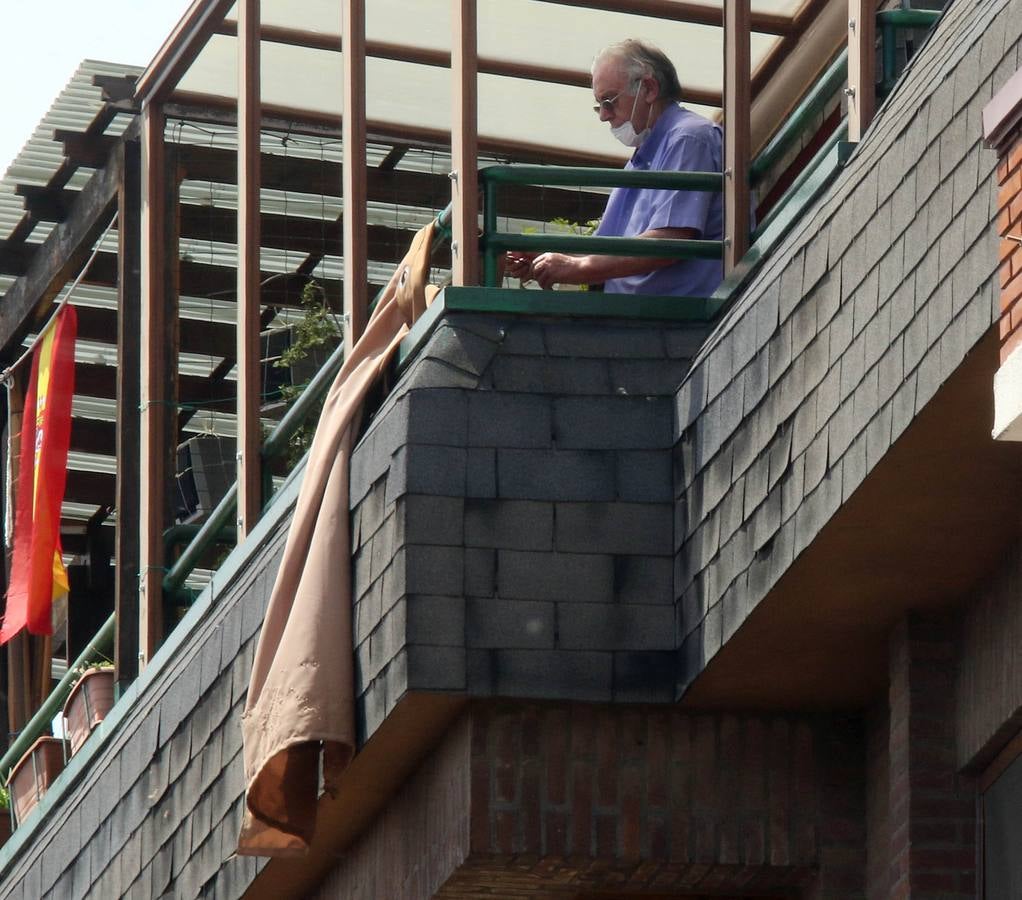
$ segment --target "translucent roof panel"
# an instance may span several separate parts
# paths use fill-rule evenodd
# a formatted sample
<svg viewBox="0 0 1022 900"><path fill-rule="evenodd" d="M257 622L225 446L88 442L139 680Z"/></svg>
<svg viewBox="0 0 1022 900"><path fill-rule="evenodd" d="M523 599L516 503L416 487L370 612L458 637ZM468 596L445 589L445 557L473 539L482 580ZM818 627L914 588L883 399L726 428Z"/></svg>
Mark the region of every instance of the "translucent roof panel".
<svg viewBox="0 0 1022 900"><path fill-rule="evenodd" d="M545 66L567 71L584 83L595 51L627 35L653 39L676 62L683 87L698 92L695 96L720 95L723 77L723 29L715 26L612 11L595 11L543 0L478 0L478 44L480 56L510 66ZM628 154L610 140L591 110L591 92L588 86L544 82L484 73L479 78L479 136L484 142L528 144L540 148L570 148L585 156L623 158ZM447 68L369 56L367 63L367 114L374 127L402 132L448 132L451 119L451 77ZM264 39L262 46L262 102L291 116L341 117L342 53ZM450 52L451 12L449 0L375 0L367 6L367 40L378 43L435 52ZM214 34L178 86L180 91L236 99L236 37ZM340 45L340 5L334 0L263 0L261 14L264 27L336 38ZM754 71L782 41L779 35L755 32L750 36ZM777 16L797 5L792 3L763 3L757 7ZM719 108L686 104L707 115L719 116Z"/></svg>
<svg viewBox="0 0 1022 900"><path fill-rule="evenodd" d="M333 0L264 0L261 4L261 17L264 24L279 27L300 28L322 34L341 34L341 4ZM403 6L416 18L424 34L449 27L449 4L445 2L404 0ZM792 19L808 5L807 0L752 0L751 8L754 15L758 14ZM722 10L721 0L687 0L678 7L694 7L710 10ZM586 10L566 4L564 8L576 19L581 15L606 15L604 11ZM530 8L542 5L555 6L559 4L548 0L523 0ZM504 6L503 0L484 0L480 5L480 17L484 6ZM367 6L367 17L374 14L372 7L385 5L379 0L373 0ZM229 11L228 19L235 20L237 16L237 6ZM574 27L561 36L574 35ZM427 16L426 12L436 12L436 15Z"/></svg>

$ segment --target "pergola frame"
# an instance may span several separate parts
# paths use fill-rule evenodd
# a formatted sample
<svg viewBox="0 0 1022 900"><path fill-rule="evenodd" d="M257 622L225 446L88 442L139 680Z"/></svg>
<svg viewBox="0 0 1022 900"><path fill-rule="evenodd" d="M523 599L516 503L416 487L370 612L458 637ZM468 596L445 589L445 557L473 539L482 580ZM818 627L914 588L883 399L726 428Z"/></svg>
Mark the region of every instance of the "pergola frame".
<svg viewBox="0 0 1022 900"><path fill-rule="evenodd" d="M393 160L401 158L398 144L417 143L451 147L452 250L455 284L479 283L477 159L481 151L515 152L522 160L581 161L572 147L555 154L537 145L494 142L478 133L478 76L488 74L577 86L589 84L589 72L478 55L475 0L452 0L452 53L365 39L365 0L342 0L344 110L341 120L263 103L260 88L260 44L269 41L340 51L338 37L261 23L259 0L238 0L238 22L225 21L232 0L197 0L148 69L119 102L130 107L130 96L141 106L141 143L105 137L105 116L88 140L79 132L61 134L69 161L99 168L96 176L78 196L55 187L22 191L31 215L59 215L61 204L73 214L58 226L64 248L71 231L79 251L58 261L37 254L0 309L0 345L10 347L33 326L117 206L121 216L118 257L100 251L89 277L119 286L117 399L121 409L116 426L117 588L119 678L126 681L153 655L163 632L164 531L172 520L168 487L173 475L177 403L191 396L216 403L219 390L192 376L177 374L178 351L199 335L229 363L231 354L238 362L238 528L242 538L257 520L264 498L259 449L259 335L262 305L277 302L260 264L260 249L275 247L281 228L274 215L260 208L260 190L304 183L313 190L338 182L344 217L321 228L319 235L292 224L282 249L304 246L311 258L325 238L343 246L346 341L353 342L365 327L369 291L368 258L398 260L400 231L367 223L366 207L386 183L407 183L409 190L438 190L443 176L368 168L365 142L382 138L395 145ZM748 246L749 189L745 179L751 148L750 108L759 90L827 1L811 0L792 18L752 12L749 0L726 4L724 90L689 93L690 101L723 105L727 136L725 194L727 217L727 269L733 268ZM194 260L175 265L178 240L216 234L195 208L178 203L181 179L210 177L230 181L237 165L238 213L222 212L222 242L237 241L237 326L192 325L178 317L177 298L193 279L211 274ZM395 59L451 69L453 131L398 126L366 119L366 57ZM214 34L238 37L238 101L191 95L176 86ZM850 27L850 130L860 135L868 123L872 57L873 2L848 0ZM281 172L278 158L260 151L260 129L288 129L297 118L310 133L342 137L342 165L295 159ZM668 0L541 0L561 5L720 25L720 9ZM175 157L164 138L167 120L176 117L238 125L237 152L185 145ZM781 46L751 74L749 44L753 30L781 36ZM81 496L108 496L113 476L81 472L73 475ZM100 310L83 308L82 334L108 335L114 317ZM541 195L557 203L558 192L523 188L508 210L522 214ZM100 386L109 380L103 368L80 364L81 377ZM131 214L141 204L141 244L131 242ZM16 265L16 247L8 240L6 266ZM130 316L141 298L139 321ZM609 163L590 154L588 162Z"/></svg>

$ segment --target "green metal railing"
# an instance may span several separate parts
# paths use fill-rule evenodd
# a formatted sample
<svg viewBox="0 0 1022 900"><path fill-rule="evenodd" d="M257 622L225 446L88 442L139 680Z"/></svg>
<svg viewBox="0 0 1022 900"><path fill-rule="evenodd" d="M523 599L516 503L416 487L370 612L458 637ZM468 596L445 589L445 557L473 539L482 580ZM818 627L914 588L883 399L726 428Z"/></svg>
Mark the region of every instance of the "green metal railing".
<svg viewBox="0 0 1022 900"><path fill-rule="evenodd" d="M890 93L897 79L896 73L896 32L901 30L932 27L943 13L938 11L904 8L877 12L877 23L880 29L882 53L882 78L880 86L880 93L883 97Z"/></svg>
<svg viewBox="0 0 1022 900"><path fill-rule="evenodd" d="M783 124L753 161L750 167L750 184L755 186L781 161L790 149L814 123L815 117L822 116L827 104L847 79L847 49L844 49L831 63L820 78L787 118Z"/></svg>
<svg viewBox="0 0 1022 900"><path fill-rule="evenodd" d="M582 252L617 255L688 258L722 258L723 241L603 237L559 234L522 234L499 231L496 197L498 185L574 186L583 187L632 187L717 192L723 191L723 176L719 173L641 171L601 168L542 166L489 166L479 171L483 192L484 223L481 244L484 259L482 283L489 288L499 284L498 253L508 250Z"/></svg>

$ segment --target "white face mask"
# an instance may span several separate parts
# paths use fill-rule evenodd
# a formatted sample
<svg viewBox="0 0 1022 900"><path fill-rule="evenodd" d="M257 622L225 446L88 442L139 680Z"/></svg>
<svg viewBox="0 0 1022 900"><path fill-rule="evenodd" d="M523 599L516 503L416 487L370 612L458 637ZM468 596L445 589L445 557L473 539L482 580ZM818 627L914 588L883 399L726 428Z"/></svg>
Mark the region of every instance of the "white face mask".
<svg viewBox="0 0 1022 900"><path fill-rule="evenodd" d="M632 123L637 105L638 97L638 92L636 94L631 113L628 120L621 125L611 127L611 134L619 141L626 146L636 148L641 145L650 132L648 125L640 132L636 132ZM649 111L652 112L652 106Z"/></svg>

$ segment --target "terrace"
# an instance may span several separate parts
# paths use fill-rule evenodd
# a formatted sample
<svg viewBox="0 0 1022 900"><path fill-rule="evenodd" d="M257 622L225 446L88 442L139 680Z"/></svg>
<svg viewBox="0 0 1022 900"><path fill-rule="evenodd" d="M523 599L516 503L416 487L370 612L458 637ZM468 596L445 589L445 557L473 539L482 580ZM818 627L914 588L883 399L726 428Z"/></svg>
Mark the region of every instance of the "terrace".
<svg viewBox="0 0 1022 900"><path fill-rule="evenodd" d="M657 375L639 391L666 408L705 340L773 262L792 231L838 177L905 64L921 45L937 13L844 2L793 3L551 2L416 4L414 17L399 3L263 3L197 2L145 73L88 63L53 112L54 138L38 137L8 175L0 256L0 347L11 362L67 292L80 318L71 460L62 529L66 553L82 566L82 590L50 644L22 636L8 650L8 716L16 737L0 766L8 769L59 711L76 665L99 649L114 657L120 698L111 719L17 832L0 865L14 872L18 850L54 832L54 811L88 786L103 757L127 753L127 737L158 723L155 748L177 741L190 713L183 700L167 712L176 683L196 702L228 689L219 720L225 772L230 711L238 712L268 584L243 592L276 558L279 530L291 514L301 470L281 461L281 450L365 327L371 299L385 285L416 228L435 218L451 236L435 251L433 281L451 283L407 337L395 365L396 390L376 411L355 454L366 471L353 476L352 513L362 523L380 490L386 428L403 404L415 416L411 387L452 333L469 350L474 337L500 345L476 350L489 360L517 353L491 336L502 327L525 341L533 326L543 329L544 357L563 338L568 359L592 354L639 365L638 339L667 342ZM688 106L726 123L727 173L654 177L675 187L723 191L728 224L725 242L629 242L579 236L554 220L586 223L600 214L608 187L653 178L625 174L591 113L588 61L594 49L622 35L652 33L678 64ZM381 798L394 788L454 721L468 696L538 696L513 659L484 677L451 654L406 655L405 671L376 660L368 641L386 616L358 625L360 746L378 748L358 763ZM689 256L722 254L728 277L714 297L678 299L538 291L498 284L495 257L506 248ZM290 411L266 394L266 333L290 326L301 317L300 294L310 280L320 285L343 324L343 342ZM616 667L608 697L549 657L550 697L674 704L679 690L672 644L638 659L630 682ZM175 505L177 448L188 436L217 438L228 461L237 453L236 483L183 528ZM329 835L300 884L310 889L383 801L369 801L358 818L322 812ZM244 862L203 874L238 893L260 878L263 892L294 877L293 868ZM356 600L369 606L371 573L362 572L374 548L353 546ZM471 391L483 386L482 363L478 371L434 382L435 388ZM217 820L227 824L241 813L229 787ZM654 421L638 454L664 449ZM650 572L666 554L646 547L621 556L647 556ZM170 874L197 852L198 841L166 864ZM754 192L758 227L750 234L744 217ZM409 726L416 738L403 744L393 733ZM384 773L379 758L389 749L396 762ZM244 619L228 642L230 616ZM188 661L203 658L191 685Z"/></svg>

